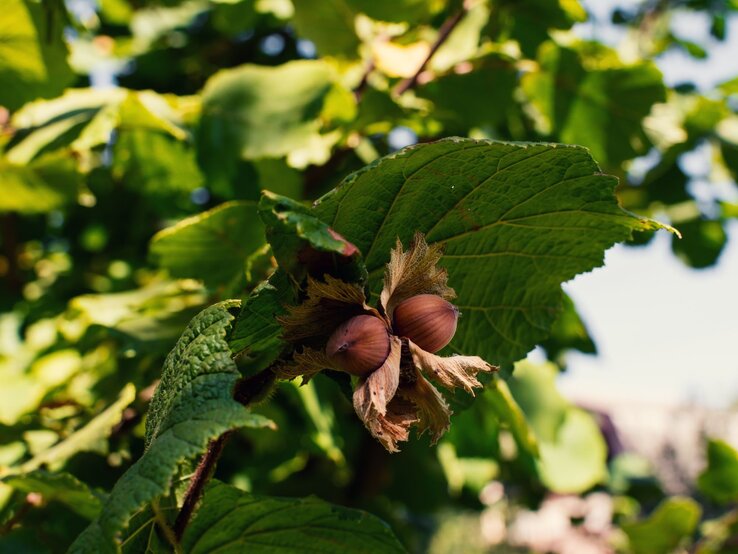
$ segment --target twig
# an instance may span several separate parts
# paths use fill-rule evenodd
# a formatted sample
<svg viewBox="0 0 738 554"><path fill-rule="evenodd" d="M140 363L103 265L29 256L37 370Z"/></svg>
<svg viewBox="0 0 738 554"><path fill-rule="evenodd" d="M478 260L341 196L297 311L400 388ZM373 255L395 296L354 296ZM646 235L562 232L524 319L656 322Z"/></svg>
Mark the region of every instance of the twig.
<svg viewBox="0 0 738 554"><path fill-rule="evenodd" d="M468 2L464 1L462 7L459 11L447 18L439 29L439 32L435 42L432 44L428 54L416 72L413 76L402 81L396 88L394 92L398 96L415 86L420 75L424 70L426 66L440 47L448 38L452 32L469 10Z"/></svg>
<svg viewBox="0 0 738 554"><path fill-rule="evenodd" d="M370 61L365 70L359 83L353 91L355 98L356 102L359 103L361 102L363 95L368 85L368 79L371 72L375 69L375 65L373 60Z"/></svg>
<svg viewBox="0 0 738 554"><path fill-rule="evenodd" d="M185 494L183 504L177 517L174 526L174 534L178 543L181 539L184 531L191 518L196 506L202 495L205 486L214 472L216 464L232 431L228 431L216 439L211 441L205 454L201 459Z"/></svg>
<svg viewBox="0 0 738 554"><path fill-rule="evenodd" d="M216 439L210 441L207 450L201 459L193 475L188 488L185 494L182 506L173 527L175 537L177 542L181 541L184 532L204 491L206 485L215 471L215 467L228 439L234 431L228 431ZM237 383L234 392L234 399L245 406L258 402L268 395L271 390L276 378L271 368L267 368L252 377L243 379Z"/></svg>

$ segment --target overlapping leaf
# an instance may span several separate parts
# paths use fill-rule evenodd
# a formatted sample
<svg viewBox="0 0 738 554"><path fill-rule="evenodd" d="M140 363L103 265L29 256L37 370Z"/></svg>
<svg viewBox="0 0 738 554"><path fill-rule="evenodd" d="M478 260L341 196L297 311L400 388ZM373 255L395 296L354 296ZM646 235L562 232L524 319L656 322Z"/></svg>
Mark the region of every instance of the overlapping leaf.
<svg viewBox="0 0 738 554"><path fill-rule="evenodd" d="M450 349L467 354L477 354L499 365L518 360L546 336L562 305L561 283L603 264L604 251L618 241L627 239L633 230L656 229L659 225L621 210L613 193L617 179L602 174L588 152L580 147L549 144L506 143L465 139L449 139L409 148L385 158L346 178L336 190L322 198L315 207L316 214L359 248L364 256L373 292L377 294L386 261L397 237L407 244L416 231L425 233L429 244L440 243L446 248L441 264L449 270L449 283L458 293L455 301L463 314Z"/></svg>
<svg viewBox="0 0 738 554"><path fill-rule="evenodd" d="M72 552L110 552L118 550L120 535L136 512L155 499L168 494L174 477L186 461L192 460L204 451L210 440L235 427L263 427L270 424L269 420L250 412L232 398L233 387L240 375L233 360L226 339L234 318L230 311L238 307L239 301L227 301L209 307L194 318L165 362L161 381L152 399L146 424L146 450L142 457L119 479L102 508L99 518L88 527L70 548Z"/></svg>

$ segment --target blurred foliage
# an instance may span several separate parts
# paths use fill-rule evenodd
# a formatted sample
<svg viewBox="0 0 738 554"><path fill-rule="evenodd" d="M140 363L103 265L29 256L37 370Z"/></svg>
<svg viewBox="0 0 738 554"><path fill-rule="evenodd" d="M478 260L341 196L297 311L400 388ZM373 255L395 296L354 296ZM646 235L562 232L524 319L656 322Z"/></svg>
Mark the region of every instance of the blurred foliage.
<svg viewBox="0 0 738 554"><path fill-rule="evenodd" d="M65 551L82 531L80 551L97 551L106 537L118 536L126 552L168 551L167 522L171 523L193 463L210 439L236 426L200 513L183 539L186 551L198 551L198 540L234 540L215 525L232 510L262 510L269 525L291 524L291 541L304 540L302 518L324 518L340 551L358 548L353 532L365 532L378 551L399 551L397 540L368 511L385 520L407 551L452 552L458 543L483 551L513 552L550 548L516 541L515 526L528 517L553 513L550 494L579 494L592 511L598 494L612 494L603 543L622 551L665 553L692 543L698 553L736 552L735 478L738 456L728 444L711 440L698 488L705 510L686 498L664 499L647 468L608 449L594 416L564 400L554 386L570 350L593 354L597 347L560 283L602 264L602 251L619 240L641 245L653 237L649 216L679 227L683 238L672 237L673 253L691 268L715 265L726 244L725 224L737 216L735 182L738 177L738 77L705 91L689 83L667 84L657 67L659 56L677 51L699 60L710 58L709 44L681 37L672 22L675 12L707 18L712 40L723 41L738 4L733 0L646 1L613 10L609 24L623 36L619 45L582 39L577 26L592 19L578 0L329 0L5 0L0 19L0 552ZM450 351L483 355L504 367L476 398L456 393L451 429L434 448L422 436L391 457L364 431L352 409L346 375L331 374L302 387L287 382L250 414L229 399L239 375L252 376L285 352L274 317L297 300L293 288L318 267L378 289L384 264L397 236L406 242L417 229L447 246L446 266L465 313ZM396 154L398 147L453 135L482 139L580 144L588 149L446 140ZM289 519L271 495L302 497L312 494L346 509L311 499ZM618 199L641 220L622 214L610 195L616 182L599 171L619 177ZM551 363L518 362L537 343ZM509 548L488 537L507 524ZM577 537L586 526L574 514L566 522ZM362 255L343 256L348 240ZM302 202L327 194L314 210ZM271 420L279 432L256 429ZM239 545L258 552L242 534ZM176 442L178 428L191 443Z"/></svg>

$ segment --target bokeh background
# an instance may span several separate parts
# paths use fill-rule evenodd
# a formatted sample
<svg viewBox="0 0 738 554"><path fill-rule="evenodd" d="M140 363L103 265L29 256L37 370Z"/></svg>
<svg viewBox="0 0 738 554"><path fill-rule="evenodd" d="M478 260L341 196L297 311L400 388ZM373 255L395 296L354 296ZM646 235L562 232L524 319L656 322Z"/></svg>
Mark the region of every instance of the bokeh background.
<svg viewBox="0 0 738 554"><path fill-rule="evenodd" d="M165 357L193 314L221 298L244 297L274 269L269 250L251 251L252 237L262 232L247 218L263 188L309 202L330 190L348 174L399 148L452 135L505 140L577 143L589 148L604 172L619 176L618 199L626 209L673 224L684 237L645 232L607 252L605 266L565 284L566 306L548 338L503 375L542 454L537 460L488 394L454 416L452 429L436 447L415 439L399 455L389 456L366 435L339 387L328 378L300 387L286 383L261 410L281 426L278 436L255 430L239 432L224 454L216 477L252 493L294 496L313 495L380 515L411 552L449 553L510 552L605 553L738 552L738 355L738 243L738 3L734 0L393 0L4 0L0 13L0 518L0 552L63 552L92 516L73 507L80 491L102 497L142 451L145 414Z"/></svg>

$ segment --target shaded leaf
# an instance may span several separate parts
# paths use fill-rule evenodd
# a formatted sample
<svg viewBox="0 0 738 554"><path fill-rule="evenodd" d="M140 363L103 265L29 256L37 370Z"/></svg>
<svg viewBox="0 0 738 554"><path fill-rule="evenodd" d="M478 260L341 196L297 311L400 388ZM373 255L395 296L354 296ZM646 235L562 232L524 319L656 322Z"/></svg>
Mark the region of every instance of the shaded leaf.
<svg viewBox="0 0 738 554"><path fill-rule="evenodd" d="M215 208L183 220L173 226L159 232L151 240L150 253L160 266L169 270L170 274L176 277L189 277L203 280L207 286L214 288L228 285L245 276L248 269L247 260L265 245L264 228L257 214L256 204L246 201L234 201L222 204Z"/></svg>
<svg viewBox="0 0 738 554"><path fill-rule="evenodd" d="M364 279L360 253L354 245L335 232L324 222L315 216L308 207L287 197L264 191L259 206L259 214L266 228L266 235L280 268L291 274L297 283L301 283L308 274L320 279L327 273L348 281L359 281Z"/></svg>
<svg viewBox="0 0 738 554"><path fill-rule="evenodd" d="M317 52L321 55L334 55L349 58L358 58L358 52L359 40L354 30L354 21L357 12L350 6L350 0L304 0L294 3L295 10L293 20L298 35L312 41L316 46Z"/></svg>
<svg viewBox="0 0 738 554"><path fill-rule="evenodd" d="M211 552L217 549L224 554L249 551L271 553L313 552L342 554L349 552L358 554L391 553L405 552L386 524L368 513L329 504L316 498L289 499L264 497L247 494L233 487L220 483L215 483L206 491L201 508L187 529L183 538L183 550L190 554Z"/></svg>
<svg viewBox="0 0 738 554"><path fill-rule="evenodd" d="M0 211L17 211L23 213L31 213L46 212L60 208L76 200L79 183L76 160L67 152L58 152L43 156L26 165L16 165L0 158L0 186L3 192L0 196Z"/></svg>

